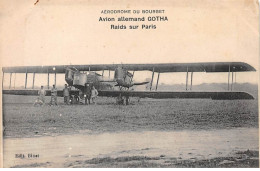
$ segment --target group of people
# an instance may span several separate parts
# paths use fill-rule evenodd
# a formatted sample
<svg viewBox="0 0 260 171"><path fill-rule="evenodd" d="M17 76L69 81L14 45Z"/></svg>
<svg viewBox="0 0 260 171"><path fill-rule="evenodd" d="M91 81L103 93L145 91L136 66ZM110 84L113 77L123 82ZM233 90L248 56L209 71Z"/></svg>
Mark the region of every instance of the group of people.
<svg viewBox="0 0 260 171"><path fill-rule="evenodd" d="M80 90L79 91L79 97L78 101L80 101L80 103L90 104L92 100L92 103L96 104L96 99L98 95L98 92L93 85L86 83L84 93ZM38 92L38 96L39 95L34 104L34 106L40 105L41 106L45 104L45 101L46 91L42 85L41 88ZM64 104L68 105L72 103L73 99L72 95L70 93L70 88L69 88L66 83L65 86L63 90ZM57 97L58 93L57 89L55 85L54 84L51 90L51 100L49 104L52 105L57 105Z"/></svg>
<svg viewBox="0 0 260 171"><path fill-rule="evenodd" d="M93 85L86 83L85 86L85 91L84 89L85 94L83 94L84 98L82 99L85 99L85 104L89 104L91 103L91 99L93 103L96 104L96 99L98 95L98 92ZM79 97L82 97L82 93L81 96Z"/></svg>

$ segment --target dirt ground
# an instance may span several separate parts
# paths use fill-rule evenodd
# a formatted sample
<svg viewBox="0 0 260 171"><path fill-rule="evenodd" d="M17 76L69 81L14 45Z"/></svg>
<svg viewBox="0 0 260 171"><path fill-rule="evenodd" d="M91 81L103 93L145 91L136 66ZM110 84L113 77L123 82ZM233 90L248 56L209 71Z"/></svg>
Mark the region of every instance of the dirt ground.
<svg viewBox="0 0 260 171"><path fill-rule="evenodd" d="M58 98L59 106L54 106L32 107L36 97L4 95L3 99L4 103L4 125L5 127L4 138L6 153L6 167L258 167L258 111L257 100L236 100L230 101L214 100L187 100L179 99L163 100L143 99L139 102L133 98L129 106L123 106L115 105L115 99L111 98L99 98L96 105L79 105L67 106L62 104L63 98ZM40 159L29 160L14 157L18 150L22 153L35 152L41 155ZM100 150L90 153L85 148L85 141L94 142L91 148L95 148L95 145L101 142L106 144ZM115 141L130 134L134 134L132 139L128 143L124 141L127 137L114 144ZM65 153L63 150L80 144L81 148ZM151 150L157 143L154 139L166 139L163 144L159 143L155 150ZM129 146L130 142L140 141L140 139L146 141L139 146L133 145ZM56 146L60 155L57 156L50 152ZM223 145L206 146L210 142L215 142ZM195 142L201 146L190 143L195 140L188 137L199 137ZM186 137L179 140L172 141L171 137L175 138ZM185 152L189 157L179 156ZM39 143L47 148L38 148ZM119 153L119 149L128 153ZM147 141L151 141L150 145L147 146ZM59 146L53 145L56 141ZM209 139L214 139L220 141L213 141ZM46 141L52 143L46 145ZM140 153L132 150L140 150ZM72 136L69 139L65 136ZM78 140L75 143L72 139ZM55 155L55 159L50 157ZM175 144L179 142L180 146ZM150 137L146 134L153 135ZM201 141L207 137L205 141ZM24 144L24 146L17 145ZM197 157L200 155L204 157Z"/></svg>

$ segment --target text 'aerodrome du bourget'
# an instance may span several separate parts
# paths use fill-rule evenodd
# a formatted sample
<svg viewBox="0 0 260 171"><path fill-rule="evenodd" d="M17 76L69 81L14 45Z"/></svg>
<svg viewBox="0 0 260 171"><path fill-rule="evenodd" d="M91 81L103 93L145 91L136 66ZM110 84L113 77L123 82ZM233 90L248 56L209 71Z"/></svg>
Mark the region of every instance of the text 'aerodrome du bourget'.
<svg viewBox="0 0 260 171"><path fill-rule="evenodd" d="M110 29L115 30L119 30L126 29L135 30L139 29L146 30L151 30L158 29L157 23L162 22L167 22L168 18L165 14L165 10L161 9L156 9L158 10L101 10L101 15L98 20L100 22L104 22L108 23L109 22Z"/></svg>

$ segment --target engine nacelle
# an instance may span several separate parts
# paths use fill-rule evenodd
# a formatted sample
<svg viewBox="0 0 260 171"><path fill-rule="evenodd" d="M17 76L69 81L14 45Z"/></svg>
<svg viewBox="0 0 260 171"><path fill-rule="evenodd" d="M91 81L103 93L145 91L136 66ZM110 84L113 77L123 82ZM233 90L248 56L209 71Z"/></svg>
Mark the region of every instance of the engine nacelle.
<svg viewBox="0 0 260 171"><path fill-rule="evenodd" d="M87 83L87 74L83 73L74 73L73 86L77 87L80 86L85 86L85 83Z"/></svg>
<svg viewBox="0 0 260 171"><path fill-rule="evenodd" d="M74 75L75 72L77 72L71 69L67 68L65 72L65 81L69 84L67 85L72 86L73 85Z"/></svg>
<svg viewBox="0 0 260 171"><path fill-rule="evenodd" d="M114 78L116 80L123 80L126 75L126 71L121 67L119 67L115 69Z"/></svg>
<svg viewBox="0 0 260 171"><path fill-rule="evenodd" d="M132 74L126 70L121 67L119 67L115 69L115 72L114 79L117 81L118 85L125 87L129 87L128 88L132 86L132 82L133 74Z"/></svg>

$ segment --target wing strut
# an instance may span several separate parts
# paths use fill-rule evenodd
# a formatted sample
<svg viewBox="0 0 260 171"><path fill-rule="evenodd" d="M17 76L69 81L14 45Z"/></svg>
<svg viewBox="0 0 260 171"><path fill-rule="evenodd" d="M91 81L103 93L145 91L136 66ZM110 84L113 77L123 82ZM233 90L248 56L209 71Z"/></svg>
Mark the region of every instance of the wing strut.
<svg viewBox="0 0 260 171"><path fill-rule="evenodd" d="M26 69L25 82L25 90L27 87L27 80L28 76L27 69Z"/></svg>
<svg viewBox="0 0 260 171"><path fill-rule="evenodd" d="M10 73L10 77L9 90L11 88L12 80L12 73Z"/></svg>
<svg viewBox="0 0 260 171"><path fill-rule="evenodd" d="M55 77L54 80L55 78L54 82L55 88L56 86L56 71L55 73Z"/></svg>
<svg viewBox="0 0 260 171"><path fill-rule="evenodd" d="M154 69L153 67L152 78L150 85L150 90L151 92L153 82L154 74Z"/></svg>
<svg viewBox="0 0 260 171"><path fill-rule="evenodd" d="M193 76L193 72L191 72L191 81L190 90L192 90L192 86Z"/></svg>
<svg viewBox="0 0 260 171"><path fill-rule="evenodd" d="M186 80L186 92L188 89L188 75L189 71L188 73L188 67L187 67Z"/></svg>
<svg viewBox="0 0 260 171"><path fill-rule="evenodd" d="M231 91L233 91L233 69L232 71L232 80L231 87Z"/></svg>
<svg viewBox="0 0 260 171"><path fill-rule="evenodd" d="M157 90L159 81L160 73L159 71L158 73L157 81L156 88L156 92Z"/></svg>
<svg viewBox="0 0 260 171"><path fill-rule="evenodd" d="M35 71L33 74L33 78L32 89L34 89L35 76Z"/></svg>
<svg viewBox="0 0 260 171"><path fill-rule="evenodd" d="M2 79L2 89L4 89L3 86L4 81L4 77L5 73L3 72L2 76L3 74Z"/></svg>
<svg viewBox="0 0 260 171"><path fill-rule="evenodd" d="M233 89L235 89L234 86L235 88L236 80L236 73L238 72L235 72L235 74L234 78L235 76L234 81Z"/></svg>
<svg viewBox="0 0 260 171"><path fill-rule="evenodd" d="M47 78L47 87L49 90L49 73L48 71Z"/></svg>
<svg viewBox="0 0 260 171"><path fill-rule="evenodd" d="M16 77L16 73L15 72L14 79L14 90L15 88Z"/></svg>
<svg viewBox="0 0 260 171"><path fill-rule="evenodd" d="M230 82L229 84L230 81L230 65L229 65L228 78L228 92L230 88L229 89L230 85L229 86Z"/></svg>
<svg viewBox="0 0 260 171"><path fill-rule="evenodd" d="M131 78L130 83L131 85L133 80L133 79L135 71L134 70Z"/></svg>

